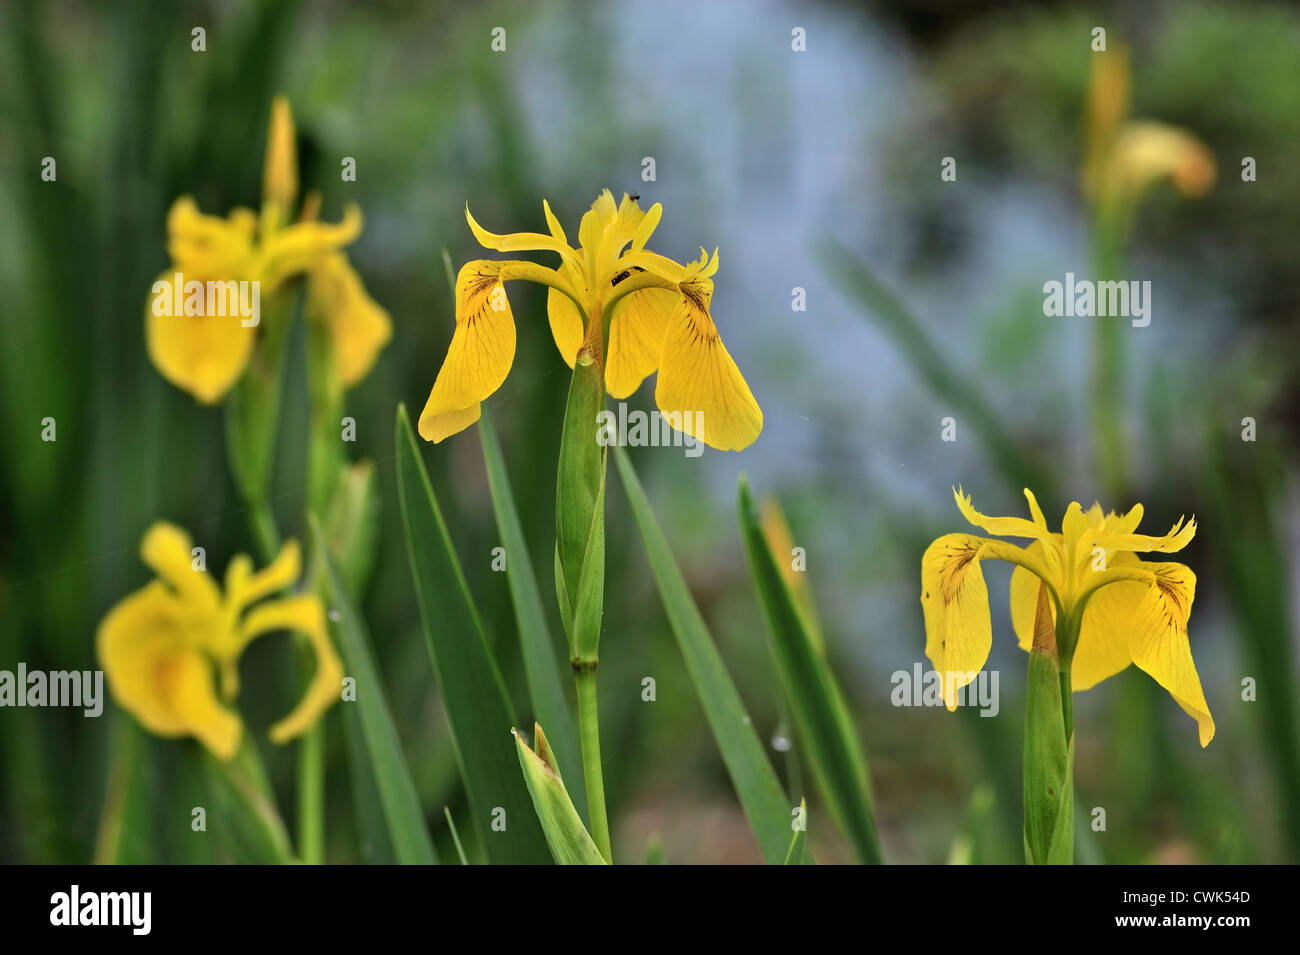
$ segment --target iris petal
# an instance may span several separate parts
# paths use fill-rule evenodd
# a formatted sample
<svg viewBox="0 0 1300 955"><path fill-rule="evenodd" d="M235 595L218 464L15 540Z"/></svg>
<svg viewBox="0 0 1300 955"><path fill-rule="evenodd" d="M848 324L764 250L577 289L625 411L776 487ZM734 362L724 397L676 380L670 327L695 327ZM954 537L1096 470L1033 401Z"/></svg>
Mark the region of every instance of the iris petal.
<svg viewBox="0 0 1300 955"><path fill-rule="evenodd" d="M456 326L452 341L420 418L418 431L427 440L438 442L468 426L479 417L478 405L503 384L513 362L516 340L514 320L502 282L502 269L509 263L487 260L475 260L461 268L456 285Z"/></svg>
<svg viewBox="0 0 1300 955"><path fill-rule="evenodd" d="M697 278L680 284L681 294L669 320L660 357L655 399L659 409L680 429L718 450L741 450L756 440L762 429L763 415L743 377L722 342L709 312L712 293L712 281Z"/></svg>

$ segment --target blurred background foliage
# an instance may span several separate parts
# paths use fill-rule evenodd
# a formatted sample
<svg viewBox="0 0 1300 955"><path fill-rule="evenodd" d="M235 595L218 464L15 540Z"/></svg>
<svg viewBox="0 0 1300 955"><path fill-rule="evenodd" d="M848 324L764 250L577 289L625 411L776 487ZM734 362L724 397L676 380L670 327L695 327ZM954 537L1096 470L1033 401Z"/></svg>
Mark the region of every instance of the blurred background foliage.
<svg viewBox="0 0 1300 955"><path fill-rule="evenodd" d="M568 227L604 186L665 203L655 247L678 259L721 246L714 316L766 413L766 434L743 455L635 452L649 495L758 728L784 751L789 740L735 521L734 484L743 467L758 494L780 496L807 565L832 657L866 745L886 858L895 862L1018 861L1023 655L1013 646L1003 574L989 570L1002 697L999 717L890 706L890 674L924 658L917 578L921 551L939 533L964 529L948 488L961 482L986 513L1020 513L1026 477L1051 516L1073 499L1119 509L1143 501L1150 529L1195 512L1201 530L1184 558L1200 578L1191 641L1219 735L1201 752L1190 720L1144 675L1132 669L1077 698L1079 819L1105 808L1107 830L1079 834L1080 862L1300 861L1300 745L1297 738L1293 547L1300 535L1296 261L1300 231L1300 7L1282 3L742 2L482 3L7 3L0 21L0 428L0 668L92 668L94 627L111 604L147 579L136 552L144 528L160 517L188 527L216 569L254 545L225 463L221 414L163 382L144 354L144 297L165 260L164 213L187 192L209 213L257 203L269 100L287 92L298 123L306 186L321 189L326 219L356 199L368 221L350 256L375 299L393 314L395 339L346 406L378 480L380 555L363 607L429 823L444 859L453 856L442 807L465 808L420 626L395 497L393 407L423 405L454 320L441 250L458 263L480 254L462 219L466 202L491 230L540 229L543 196ZM605 774L617 857L737 863L759 859L673 642L622 497L611 494L601 694ZM103 805L134 791L120 841L126 861L239 860L242 850L195 743L153 739L112 706L96 721L69 710L0 710L0 861L79 862L93 858ZM1079 182L1090 29L1098 24L1131 48L1133 114L1189 127L1214 150L1220 178L1203 200L1154 192L1137 218L1125 274L1154 281L1154 322L1123 333L1126 500L1105 500L1088 413L1092 334L1087 320L1043 317L1041 283L1088 272L1089 221ZM491 403L539 579L550 579L557 438L568 379L545 328L543 295L527 286L510 291L521 331L514 373ZM462 436L424 454L521 721L529 710L505 577L489 568L497 537L478 441ZM264 741L296 678L288 642L260 641L244 658L240 704L286 806L292 803L293 755ZM272 503L284 531L305 538L306 377L301 358L290 365ZM328 862L383 858L358 827L339 713L328 716ZM810 792L810 848L820 861L850 860L849 853ZM797 750L772 753L797 803L804 778ZM193 805L214 808L207 840L189 831ZM939 182L941 157L958 158L958 182ZM356 157L357 182L338 181L341 157ZM941 443L939 420L955 417L959 440ZM489 50L492 27L507 27L507 52ZM1240 180L1241 157L1257 159L1258 182ZM43 156L57 158L57 183L40 181ZM793 26L807 29L807 52L790 51ZM808 311L791 311L792 287L807 289ZM641 701L642 677L657 679L657 702ZM57 442L40 441L42 418L56 418ZM641 181L642 157L656 157L657 181ZM193 27L207 29L207 52L190 50ZM1245 416L1258 421L1258 441L1240 440ZM1257 681L1257 702L1242 701L1242 679Z"/></svg>

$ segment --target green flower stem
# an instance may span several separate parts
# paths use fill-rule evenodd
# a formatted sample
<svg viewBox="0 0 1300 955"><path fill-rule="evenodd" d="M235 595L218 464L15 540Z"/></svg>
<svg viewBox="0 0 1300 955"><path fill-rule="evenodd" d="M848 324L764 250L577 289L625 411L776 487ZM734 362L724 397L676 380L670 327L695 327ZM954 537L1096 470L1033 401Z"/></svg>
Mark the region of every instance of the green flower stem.
<svg viewBox="0 0 1300 955"><path fill-rule="evenodd" d="M612 854L605 802L599 735L596 678L596 660L575 663L575 671L581 747L585 786L589 810L591 835L598 849L607 862L612 862Z"/></svg>
<svg viewBox="0 0 1300 955"><path fill-rule="evenodd" d="M1028 665L1023 774L1024 800L1024 843L1028 864L1070 864L1073 859L1073 827L1072 742L1071 738L1072 706L1069 696L1069 660L1078 634L1076 613L1058 613L1054 627L1046 588L1041 586Z"/></svg>
<svg viewBox="0 0 1300 955"><path fill-rule="evenodd" d="M311 410L307 468L309 512L324 520L341 475L344 459L338 428L343 404L342 385L333 367L331 345L323 324L308 313L306 333L307 345L308 388ZM298 742L298 851L305 864L321 864L324 860L324 813L325 737L323 720L319 720ZM320 594L322 601L329 605L324 569L316 565L309 576L309 586ZM305 679L310 679L314 665L314 655L303 637L298 644Z"/></svg>
<svg viewBox="0 0 1300 955"><path fill-rule="evenodd" d="M324 864L324 739L323 722L319 721L300 740L298 746L298 775L299 779L298 830L299 853L303 863L313 865Z"/></svg>
<svg viewBox="0 0 1300 955"><path fill-rule="evenodd" d="M1071 675L1073 655L1076 650L1081 628L1082 607L1069 614L1059 614L1056 623L1056 643L1059 656L1059 678L1061 693L1061 705L1066 743L1073 741L1073 722L1072 679Z"/></svg>
<svg viewBox="0 0 1300 955"><path fill-rule="evenodd" d="M1094 347L1091 403L1100 470L1106 493L1116 499L1125 496L1129 479L1129 466L1124 424L1126 365L1125 319L1111 316L1094 320ZM1095 234L1093 256L1096 282L1120 280L1123 266L1123 240L1125 225L1122 216L1111 213L1098 215L1094 224Z"/></svg>
<svg viewBox="0 0 1300 955"><path fill-rule="evenodd" d="M575 363L561 436L556 503L556 591L576 680L584 779L593 840L607 861L612 860L600 757L596 684L596 668L603 615L604 569L604 499L607 464L606 450L597 442L597 419L606 402L602 369L598 361Z"/></svg>

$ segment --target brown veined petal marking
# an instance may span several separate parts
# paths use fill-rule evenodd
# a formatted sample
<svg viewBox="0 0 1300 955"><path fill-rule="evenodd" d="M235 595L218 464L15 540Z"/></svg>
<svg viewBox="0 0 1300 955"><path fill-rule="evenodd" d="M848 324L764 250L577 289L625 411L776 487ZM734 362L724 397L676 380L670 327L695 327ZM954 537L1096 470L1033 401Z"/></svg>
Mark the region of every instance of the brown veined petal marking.
<svg viewBox="0 0 1300 955"><path fill-rule="evenodd" d="M419 431L422 437L436 443L464 429L478 419L480 403L492 394L504 381L512 364L516 345L516 333L511 309L502 284L509 262L475 260L462 267L456 283L456 326L452 341L420 418Z"/></svg>
<svg viewBox="0 0 1300 955"><path fill-rule="evenodd" d="M755 441L762 430L763 415L743 377L722 342L709 312L713 287L709 279L696 276L682 281L679 286L680 296L669 320L660 357L655 399L660 410L681 430L719 450L741 450Z"/></svg>
<svg viewBox="0 0 1300 955"><path fill-rule="evenodd" d="M936 539L927 549L922 558L922 601L926 632L926 654L937 672L942 675L945 703L950 710L956 707L956 690L968 684L983 667L992 646L991 619L987 588L980 563L980 553L985 543L984 539L968 534L949 534Z"/></svg>
<svg viewBox="0 0 1300 955"><path fill-rule="evenodd" d="M1138 605L1131 622L1130 646L1133 662L1156 680L1197 723L1201 747L1207 746L1215 734L1215 725L1206 701L1190 649L1188 621L1195 593L1196 578L1191 569L1177 562L1144 563L1144 568L1152 572L1155 579Z"/></svg>

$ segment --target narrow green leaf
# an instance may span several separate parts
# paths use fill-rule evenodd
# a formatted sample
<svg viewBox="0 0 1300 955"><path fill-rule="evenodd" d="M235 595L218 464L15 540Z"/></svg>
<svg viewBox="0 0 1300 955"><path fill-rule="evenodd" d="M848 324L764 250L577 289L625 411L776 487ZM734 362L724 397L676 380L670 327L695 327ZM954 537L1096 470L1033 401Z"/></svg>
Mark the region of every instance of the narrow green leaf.
<svg viewBox="0 0 1300 955"><path fill-rule="evenodd" d="M807 832L806 813L806 800L801 799L798 818L799 822L794 831L784 864L789 865L798 865L803 863L805 852Z"/></svg>
<svg viewBox="0 0 1300 955"><path fill-rule="evenodd" d="M485 409L479 423L489 485L499 533L506 552L506 574L518 629L526 678L536 721L551 728L549 737L562 762L572 767L580 766L576 730L566 698L553 640L531 562L500 446L495 431ZM576 787L573 797L580 814L586 817L586 801L583 787Z"/></svg>
<svg viewBox="0 0 1300 955"><path fill-rule="evenodd" d="M334 629L347 674L354 678L357 691L355 702L346 702L340 705L355 708L386 822L392 848L401 864L432 864L438 861L426 824L417 792L405 759L364 624L353 604L340 571L328 552L320 526L313 515L312 526L316 557L326 572L332 606L340 617Z"/></svg>
<svg viewBox="0 0 1300 955"><path fill-rule="evenodd" d="M789 853L791 808L718 650L679 570L624 448L615 447L615 458L671 627L731 779L764 857L771 864L781 864Z"/></svg>
<svg viewBox="0 0 1300 955"><path fill-rule="evenodd" d="M769 545L747 481L742 477L739 483L738 502L741 528L753 580L768 624L769 642L798 736L835 823L853 843L861 861L878 865L882 860L872 809L868 770L850 712L809 627Z"/></svg>
<svg viewBox="0 0 1300 955"><path fill-rule="evenodd" d="M462 865L469 865L467 857L460 839L458 831L448 807L444 807L444 812L457 854Z"/></svg>
<svg viewBox="0 0 1300 955"><path fill-rule="evenodd" d="M342 706L343 735L361 858L365 864L393 865L397 862L386 820L383 803L376 782L377 777L366 744L358 707L352 704Z"/></svg>
<svg viewBox="0 0 1300 955"><path fill-rule="evenodd" d="M551 860L545 839L530 803L530 798L510 751L509 731L515 725L510 702L433 491L404 405L398 405L396 432L399 494L412 572L429 652L441 694L478 841L493 863L542 864ZM493 829L494 817L500 818L498 810L504 810L505 830Z"/></svg>
<svg viewBox="0 0 1300 955"><path fill-rule="evenodd" d="M513 730L520 766L538 818L555 863L565 865L604 865L606 861L583 824L569 796L560 774L559 768L540 725L535 724L535 751L525 743L521 734Z"/></svg>
<svg viewBox="0 0 1300 955"><path fill-rule="evenodd" d="M225 847L238 864L293 864L297 861L284 823L270 796L270 788L253 740L246 738L235 759L224 761L205 751L202 757L218 819L224 830Z"/></svg>

